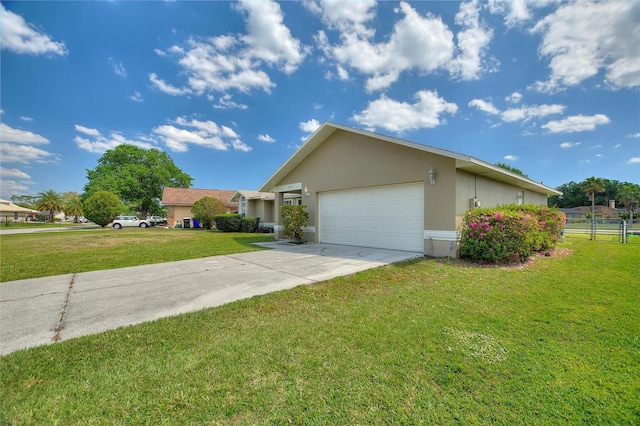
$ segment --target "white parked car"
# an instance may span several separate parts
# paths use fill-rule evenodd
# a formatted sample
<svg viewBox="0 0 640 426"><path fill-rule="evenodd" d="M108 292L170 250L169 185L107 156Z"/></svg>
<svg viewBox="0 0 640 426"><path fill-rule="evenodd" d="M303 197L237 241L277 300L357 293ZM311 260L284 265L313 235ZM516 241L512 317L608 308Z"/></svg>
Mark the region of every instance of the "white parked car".
<svg viewBox="0 0 640 426"><path fill-rule="evenodd" d="M150 216L146 218L150 223L152 225L162 225L167 223L167 219L160 216Z"/></svg>
<svg viewBox="0 0 640 426"><path fill-rule="evenodd" d="M149 221L145 219L139 219L135 216L117 216L110 225L116 229L120 229L123 227L136 227L145 228L151 226Z"/></svg>

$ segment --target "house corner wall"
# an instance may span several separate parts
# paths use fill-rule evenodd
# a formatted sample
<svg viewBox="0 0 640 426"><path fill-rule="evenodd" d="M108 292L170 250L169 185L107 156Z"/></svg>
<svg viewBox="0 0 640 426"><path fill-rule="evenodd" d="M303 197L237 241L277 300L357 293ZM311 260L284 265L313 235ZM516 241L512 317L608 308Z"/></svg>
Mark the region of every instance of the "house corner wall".
<svg viewBox="0 0 640 426"><path fill-rule="evenodd" d="M431 184L427 174L429 169L425 170L426 178L424 184L425 191L424 202L424 255L432 257L457 257L457 239L455 215L456 169L454 159L434 155L432 163L427 164L435 173L435 185Z"/></svg>

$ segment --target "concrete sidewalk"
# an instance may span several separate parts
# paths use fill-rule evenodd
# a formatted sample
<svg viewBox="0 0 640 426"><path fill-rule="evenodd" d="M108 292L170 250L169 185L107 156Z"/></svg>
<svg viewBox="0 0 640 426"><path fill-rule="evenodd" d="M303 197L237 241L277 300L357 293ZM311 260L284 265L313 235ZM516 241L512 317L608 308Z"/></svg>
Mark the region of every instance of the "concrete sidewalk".
<svg viewBox="0 0 640 426"><path fill-rule="evenodd" d="M268 250L134 267L0 283L0 354L4 355L22 349L55 342L201 309L222 305L237 300L325 280L420 256L420 253L322 244L290 245L279 243L262 243Z"/></svg>

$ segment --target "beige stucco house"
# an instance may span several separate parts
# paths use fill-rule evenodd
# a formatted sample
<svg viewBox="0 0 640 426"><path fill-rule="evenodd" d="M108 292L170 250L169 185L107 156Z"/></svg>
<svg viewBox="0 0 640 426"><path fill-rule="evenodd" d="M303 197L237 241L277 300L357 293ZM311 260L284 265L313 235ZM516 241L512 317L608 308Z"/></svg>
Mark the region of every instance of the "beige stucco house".
<svg viewBox="0 0 640 426"><path fill-rule="evenodd" d="M231 201L238 203L238 213L244 217L260 217L259 228L273 229L275 225L275 194L272 192L264 192L245 190L239 190L231 197ZM284 194L284 204L294 204L301 205L303 202L301 194Z"/></svg>
<svg viewBox="0 0 640 426"><path fill-rule="evenodd" d="M0 199L0 222L8 223L15 222L25 222L27 218L31 218L35 217L35 215L40 213L39 211L19 206L7 200Z"/></svg>
<svg viewBox="0 0 640 426"><path fill-rule="evenodd" d="M167 224L171 227L175 226L179 223L183 224L185 220L189 220L190 226L192 226L192 222L193 214L191 210L195 202L205 197L211 197L219 199L227 209L227 213L236 212L239 204L229 199L237 192L233 190L203 189L165 187L163 190L162 203L166 208L167 212Z"/></svg>
<svg viewBox="0 0 640 426"><path fill-rule="evenodd" d="M502 204L519 203L547 205L547 196L562 194L556 190L476 158L400 139L326 122L259 188L259 192L274 192L274 212L278 212L288 196L299 196L310 214L304 237L307 241L414 251L432 256L456 256L463 214L476 206L490 207ZM281 237L280 216L274 213L276 239Z"/></svg>

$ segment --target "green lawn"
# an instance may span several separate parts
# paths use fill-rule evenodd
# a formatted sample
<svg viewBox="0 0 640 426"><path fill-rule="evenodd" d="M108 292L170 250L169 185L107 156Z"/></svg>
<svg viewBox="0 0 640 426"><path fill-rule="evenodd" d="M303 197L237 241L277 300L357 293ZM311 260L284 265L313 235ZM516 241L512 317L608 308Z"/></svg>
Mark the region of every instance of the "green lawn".
<svg viewBox="0 0 640 426"><path fill-rule="evenodd" d="M640 333L639 272L640 246L590 241L569 235L552 257L540 257L525 267L478 267L454 260L423 259L384 267L321 283L258 297L207 310L19 352L0 358L0 424L391 424L621 424L640 425Z"/></svg>
<svg viewBox="0 0 640 426"><path fill-rule="evenodd" d="M0 239L0 251L2 255L2 261L0 265L0 282L55 275L125 267L250 251L260 249L250 243L273 240L273 236L264 234L221 233L196 229L189 230L156 228L141 229L137 228L116 230L109 228L93 230L79 230L44 233L4 235Z"/></svg>

